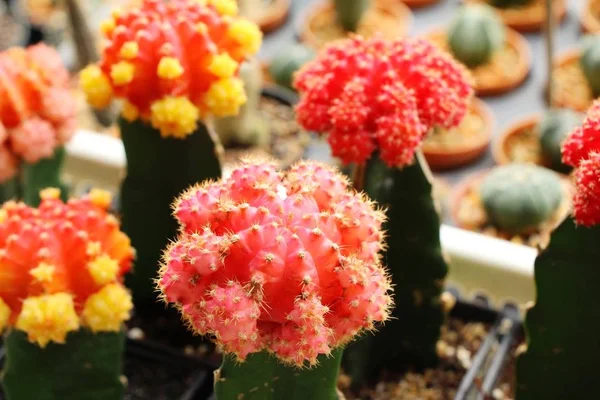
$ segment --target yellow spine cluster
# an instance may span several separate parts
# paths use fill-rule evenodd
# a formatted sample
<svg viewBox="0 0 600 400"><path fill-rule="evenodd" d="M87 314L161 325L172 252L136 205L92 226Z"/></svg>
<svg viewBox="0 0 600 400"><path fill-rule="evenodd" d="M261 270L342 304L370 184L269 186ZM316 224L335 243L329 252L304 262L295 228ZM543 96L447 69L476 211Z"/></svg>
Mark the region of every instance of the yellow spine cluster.
<svg viewBox="0 0 600 400"><path fill-rule="evenodd" d="M109 80L102 72L100 68L96 65L90 65L80 72L79 79L80 86L85 94L88 103L94 107L99 109L107 107L110 103L113 96L113 90Z"/></svg>
<svg viewBox="0 0 600 400"><path fill-rule="evenodd" d="M87 299L82 315L85 326L89 327L93 332L104 331L111 331L115 332L120 330L122 322L130 317L130 313L133 307L131 296L129 292L120 284L111 284L106 286L96 293Z"/></svg>
<svg viewBox="0 0 600 400"><path fill-rule="evenodd" d="M159 129L163 137L171 137L181 138L185 137L196 129L197 123L199 116L199 111L193 103L185 97L166 97L153 103L151 107L151 123L154 128Z"/></svg>

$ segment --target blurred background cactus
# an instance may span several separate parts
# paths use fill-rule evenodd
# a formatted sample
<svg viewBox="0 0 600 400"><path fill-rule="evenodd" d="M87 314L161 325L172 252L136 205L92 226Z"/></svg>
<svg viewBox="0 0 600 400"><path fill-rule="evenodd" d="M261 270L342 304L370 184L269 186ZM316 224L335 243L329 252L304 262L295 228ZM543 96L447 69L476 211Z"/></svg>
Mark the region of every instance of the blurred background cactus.
<svg viewBox="0 0 600 400"><path fill-rule="evenodd" d="M239 76L243 83L247 99L246 103L240 107L239 113L235 116L220 118L215 120L215 130L218 135L221 142L225 148L238 146L245 147L254 146L268 148L271 142L271 127L268 120L260 113L259 106L263 84L262 68L261 64L256 57L251 57L241 64L239 70Z"/></svg>
<svg viewBox="0 0 600 400"><path fill-rule="evenodd" d="M69 87L69 75L55 49L42 44L25 48L12 48L0 53L0 124L0 180L2 184L1 196L3 201L13 198L19 199L36 206L39 202L38 192L46 186L62 187L64 196L68 195L60 180L64 155L64 145L74 134L76 126L76 106Z"/></svg>
<svg viewBox="0 0 600 400"><path fill-rule="evenodd" d="M49 188L41 192L41 204L37 209L12 201L4 204L0 211L0 317L0 329L8 329L5 343L6 359L3 371L2 382L7 400L84 398L91 399L122 400L124 391L121 360L125 338L123 322L128 319L132 308L131 296L123 285L123 274L130 269L134 254L128 237L120 231L117 219L106 211L112 201L109 193L93 189L85 198L62 203L59 189Z"/></svg>
<svg viewBox="0 0 600 400"><path fill-rule="evenodd" d="M486 176L481 185L480 190L481 199L488 219L492 225L507 233L514 234L524 234L535 230L540 224L548 219L558 210L563 198L563 190L560 178L553 172L545 168L531 164L524 164L516 163L497 167Z"/></svg>
<svg viewBox="0 0 600 400"><path fill-rule="evenodd" d="M364 13L370 7L371 0L333 0L334 2L337 20L341 27L346 31L351 32L355 32Z"/></svg>
<svg viewBox="0 0 600 400"><path fill-rule="evenodd" d="M525 6L531 3L534 0L488 0L489 4L495 7L502 8L516 8Z"/></svg>
<svg viewBox="0 0 600 400"><path fill-rule="evenodd" d="M463 6L458 11L448 30L448 44L451 51L455 58L470 68L473 68L488 62L496 51L502 48L505 42L505 28L503 23L491 7L480 4Z"/></svg>
<svg viewBox="0 0 600 400"><path fill-rule="evenodd" d="M111 40L98 64L88 66L80 73L80 82L90 104L100 108L107 106L114 96L124 100L119 125L127 158L127 175L122 185L120 201L123 226L137 250L136 274L127 281L133 291L135 304L156 307L153 281L158 267L161 249L176 236L177 226L169 208L174 199L190 185L208 179L218 179L221 174L220 156L222 149L217 136L203 120L209 116L220 117L235 116L247 100L243 83L237 75L240 63L258 51L262 36L256 24L237 16L237 4L232 0L201 2L174 0L167 4L157 0L143 0L139 7L121 14L116 14L102 25L103 35ZM158 34L168 30L173 36Z"/></svg>
<svg viewBox="0 0 600 400"><path fill-rule="evenodd" d="M562 163L561 147L569 132L581 123L581 118L578 113L568 109L555 109L550 110L545 113L537 126L544 163L557 172L566 173L570 172L572 168Z"/></svg>
<svg viewBox="0 0 600 400"><path fill-rule="evenodd" d="M537 295L535 305L528 309L525 321L527 341L524 351L517 359L517 400L587 398L598 391L597 384L600 372L596 366L600 351L600 344L597 333L593 327L600 316L600 310L597 306L598 284L600 280L599 258L600 226L600 151L600 102L595 102L582 125L574 129L569 135L563 146L563 162L575 168L574 177L576 192L573 202L573 216L565 219L552 234L549 246L539 254L535 261L534 274Z"/></svg>
<svg viewBox="0 0 600 400"><path fill-rule="evenodd" d="M269 68L269 72L271 76L276 83L289 89L295 90L293 86L293 78L295 73L305 64L313 59L316 55L315 51L311 48L299 43L296 43L280 51L271 62Z"/></svg>
<svg viewBox="0 0 600 400"><path fill-rule="evenodd" d="M600 96L600 36L596 35L590 35L583 40L581 52L580 64L586 79L592 91L594 97Z"/></svg>

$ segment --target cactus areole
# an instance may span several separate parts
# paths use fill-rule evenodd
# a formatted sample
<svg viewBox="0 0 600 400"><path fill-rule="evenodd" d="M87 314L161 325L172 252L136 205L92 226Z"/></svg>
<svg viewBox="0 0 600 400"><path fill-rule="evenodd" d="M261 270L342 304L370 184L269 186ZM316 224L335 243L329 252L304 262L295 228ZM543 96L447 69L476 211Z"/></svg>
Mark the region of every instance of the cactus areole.
<svg viewBox="0 0 600 400"><path fill-rule="evenodd" d="M595 327L600 314L596 300L599 288L600 274L597 261L600 256L600 155L600 102L596 101L590 109L582 125L574 129L568 136L563 145L563 162L575 168L574 174L576 189L572 217L568 217L552 234L548 247L540 253L535 262L534 274L537 296L535 305L527 311L525 322L527 337L527 350L517 358L517 400L542 399L588 398L597 396L600 372L596 366L600 351L598 336Z"/></svg>
<svg viewBox="0 0 600 400"><path fill-rule="evenodd" d="M431 184L425 160L415 161L415 156L427 132L435 125L447 128L457 125L464 116L473 93L467 69L427 41L410 39L387 42L379 39L366 40L358 36L329 46L296 74L295 85L301 96L297 109L298 122L306 129L327 134L333 155L341 158L345 164L354 163L358 165L355 184L387 209L387 249L383 255L392 272L395 305L393 318L379 333L377 338L366 337L346 350L348 363L344 368L352 376L354 385L361 385L368 376L375 377L384 369L402 369L408 366L433 366L437 361L435 347L444 321L440 298L447 267L441 253L439 238L439 219L431 194Z"/></svg>
<svg viewBox="0 0 600 400"><path fill-rule="evenodd" d="M48 186L61 187L60 176L64 151L63 145L71 138L75 131L76 121L76 105L69 86L69 75L63 64L57 51L43 44L39 44L25 48L10 48L0 54L0 185L15 187L10 193L4 190L4 201L14 198L25 200L28 204L35 205L39 203L38 191Z"/></svg>
<svg viewBox="0 0 600 400"><path fill-rule="evenodd" d="M80 83L91 105L101 108L106 106L115 98L123 99L122 116L119 123L127 157L127 175L122 185L121 204L124 231L128 233L137 250L136 273L129 281L137 304L153 305L156 296L153 283L160 257L160 250L177 234L177 223L171 215L170 204L187 186L210 178L215 179L221 176L219 155L220 147L211 131L203 121L210 117L235 116L246 100L243 84L237 75L240 63L248 56L258 52L262 35L255 23L237 17L237 3L233 0L174 0L167 3L159 0L143 0L138 8L124 13L116 13L102 25L102 33L108 42L98 64L89 66L80 73Z"/></svg>
<svg viewBox="0 0 600 400"><path fill-rule="evenodd" d="M123 274L130 269L134 253L128 237L120 231L117 219L106 211L111 201L110 194L95 189L84 198L63 203L58 189L51 188L42 191L40 207L32 208L22 203L6 202L0 210L0 328L8 330L5 343L6 359L2 381L7 400L84 398L115 400L122 399L124 387L120 379L124 335L122 329L123 322L129 318L132 307L131 296L123 285ZM73 378L65 380L65 375Z"/></svg>
<svg viewBox="0 0 600 400"><path fill-rule="evenodd" d="M389 295L390 283L378 253L382 247L384 214L363 194L350 190L344 176L322 163L300 162L285 172L277 171L274 163L258 160L247 160L233 170L229 178L197 185L187 190L174 204L174 213L180 224L180 236L166 249L157 284L166 302L176 304L192 329L202 335L209 335L226 355L216 383L216 392L219 399L280 399L284 398L333 399L341 353L338 349L364 330L373 330L376 324L387 320L392 301Z"/></svg>

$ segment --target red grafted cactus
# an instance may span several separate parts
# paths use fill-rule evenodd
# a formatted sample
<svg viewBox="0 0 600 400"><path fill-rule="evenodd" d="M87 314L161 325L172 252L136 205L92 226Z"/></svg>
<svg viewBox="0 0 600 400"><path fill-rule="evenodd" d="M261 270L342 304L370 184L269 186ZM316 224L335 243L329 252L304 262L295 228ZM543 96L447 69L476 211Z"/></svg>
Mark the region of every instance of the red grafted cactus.
<svg viewBox="0 0 600 400"><path fill-rule="evenodd" d="M134 253L127 236L119 230L118 220L106 212L111 200L107 192L95 190L82 199L71 199L65 204L59 199L59 189L47 189L41 192L42 202L38 208L29 207L22 203L6 202L0 210L0 329L12 326L19 330L26 332L30 341L44 347L51 341L64 344L67 334L84 326L93 332L106 331L119 331L124 320L128 319L132 305L129 293L122 284L122 277L130 268Z"/></svg>
<svg viewBox="0 0 600 400"><path fill-rule="evenodd" d="M68 85L68 73L62 64L59 54L53 49L43 44L39 44L25 48L12 48L0 53L0 181L4 181L15 175L18 163L23 160L29 163L35 163L41 159L51 157L57 147L61 146L69 140L73 134L76 126L76 107Z"/></svg>
<svg viewBox="0 0 600 400"><path fill-rule="evenodd" d="M574 129L565 140L562 147L562 161L566 164L577 168L581 162L585 160L591 152L596 152L600 151L600 101L595 101L588 111L582 125Z"/></svg>
<svg viewBox="0 0 600 400"><path fill-rule="evenodd" d="M328 166L312 162L301 162L285 172L277 171L274 163L258 160L245 160L228 178L192 187L177 200L174 206L174 213L181 225L180 237L166 250L158 284L167 302L175 303L194 329L202 334L211 335L222 349L243 361L249 353L266 350L285 362L299 366L316 363L319 354L329 354L332 349L346 343L363 329L373 329L375 322L386 321L392 300L388 294L390 283L378 254L382 247L384 215L362 194L349 189L346 179Z"/></svg>
<svg viewBox="0 0 600 400"><path fill-rule="evenodd" d="M102 59L98 65L91 65L80 73L80 82L90 104L99 108L106 107L114 97L125 99L122 114L126 120L133 121L139 118L149 123L164 136L183 137L194 132L198 120L210 114L220 117L236 115L246 99L242 82L237 76L239 65L246 57L257 52L261 44L262 34L256 25L247 20L237 17L237 6L234 0L174 0L167 2L159 0L142 0L140 7L121 13L115 13L111 19L103 24L103 33L107 40Z"/></svg>
<svg viewBox="0 0 600 400"><path fill-rule="evenodd" d="M402 167L412 162L415 151L422 141L424 136L434 125L449 128L457 125L465 115L472 93L469 73L465 68L431 44L423 40L407 39L388 42L379 38L367 39L357 36L334 43L326 48L317 58L297 72L294 85L303 97L296 108L298 120L306 129L329 134L328 138L334 156L341 158L344 163L364 163L377 148L382 160L390 166Z"/></svg>

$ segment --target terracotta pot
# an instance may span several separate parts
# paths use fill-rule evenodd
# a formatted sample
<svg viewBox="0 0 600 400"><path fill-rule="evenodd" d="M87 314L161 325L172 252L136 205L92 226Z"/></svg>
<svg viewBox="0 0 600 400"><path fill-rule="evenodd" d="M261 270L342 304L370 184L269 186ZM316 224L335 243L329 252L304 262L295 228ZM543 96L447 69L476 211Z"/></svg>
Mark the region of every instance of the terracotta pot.
<svg viewBox="0 0 600 400"><path fill-rule="evenodd" d="M503 132L493 147L493 157L496 163L500 165L508 164L514 162L510 157L508 153L508 143L511 138L526 130L534 129L538 124L541 118L541 115L534 115L526 118L518 122L511 126Z"/></svg>
<svg viewBox="0 0 600 400"><path fill-rule="evenodd" d="M507 45L513 49L518 55L518 59L517 64L510 67L510 70L516 72L510 78L501 76L492 81L482 79L487 71L480 69L486 66L484 65L470 70L475 80L474 88L475 88L477 95L484 96L498 95L509 91L521 85L526 79L531 68L531 54L528 42L521 34L511 29L506 29L506 36ZM446 30L439 29L425 35L425 38L430 40L449 52L446 36Z"/></svg>
<svg viewBox="0 0 600 400"><path fill-rule="evenodd" d="M530 6L519 9L503 9L495 7L494 8L506 25L520 32L535 32L540 31L545 24L546 18L545 11L541 12ZM559 21L562 21L566 15L566 0L555 0L555 11ZM487 3L486 1L478 0L464 0L466 4L481 3ZM542 4L543 10L545 10L545 2L541 2ZM539 4L535 4L535 7L539 7Z"/></svg>
<svg viewBox="0 0 600 400"><path fill-rule="evenodd" d="M275 30L285 23L288 15L291 3L291 0L273 0L271 5L264 7L264 10L259 17L251 18L256 24L258 24L262 32L266 33Z"/></svg>
<svg viewBox="0 0 600 400"><path fill-rule="evenodd" d="M581 26L584 32L589 33L600 33L600 20L592 11L592 7L597 0L587 0L586 4L582 11L580 19Z"/></svg>
<svg viewBox="0 0 600 400"><path fill-rule="evenodd" d="M553 106L563 108L568 108L580 112L585 112L591 105L594 99L590 88L590 92L586 98L579 95L572 96L568 94L568 90L571 86L570 83L566 83L563 90L556 73L554 73L554 91L552 103ZM557 58L554 64L555 71L557 69L564 68L570 64L579 63L581 51L573 49L568 51Z"/></svg>
<svg viewBox="0 0 600 400"><path fill-rule="evenodd" d="M426 140L423 146L423 153L430 167L434 170L441 170L453 168L467 164L481 156L487 149L491 140L494 122L494 118L492 113L488 106L480 99L474 98L470 109L481 117L483 121L484 129L478 136L476 140L466 144L452 148L446 148L435 145L428 144Z"/></svg>
<svg viewBox="0 0 600 400"><path fill-rule="evenodd" d="M437 3L441 0L403 0L402 2L412 9L413 8L417 8L426 7Z"/></svg>
<svg viewBox="0 0 600 400"><path fill-rule="evenodd" d="M365 37L369 37L378 32L380 25L373 25L373 22L377 22L377 15L380 14L396 21L394 24L387 24L387 31L384 30L380 32L383 37L387 39L401 38L407 36L410 27L412 23L412 14L410 10L403 2L397 1L376 0L372 2L371 9L366 11L361 23L356 33L360 34ZM319 2L308 10L299 35L302 42L311 47L316 49L320 49L326 44L332 41L343 38L347 36L339 26L335 33L336 37L324 38L318 34L320 27L326 27L337 26L335 8L333 2L330 1Z"/></svg>

